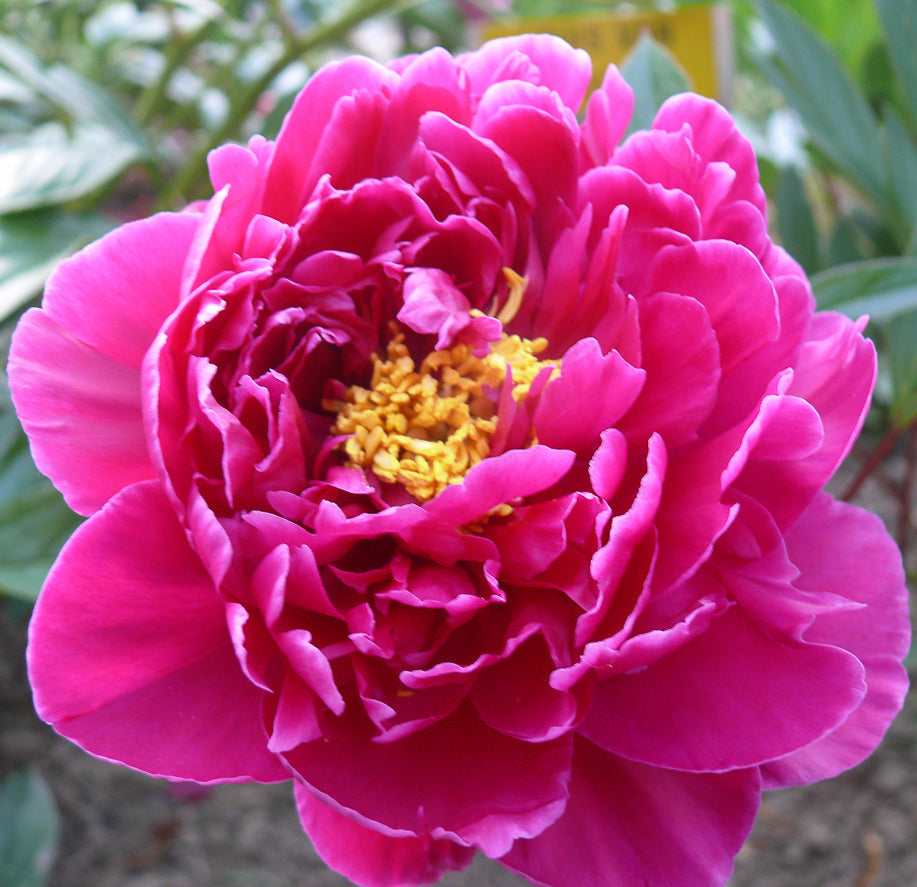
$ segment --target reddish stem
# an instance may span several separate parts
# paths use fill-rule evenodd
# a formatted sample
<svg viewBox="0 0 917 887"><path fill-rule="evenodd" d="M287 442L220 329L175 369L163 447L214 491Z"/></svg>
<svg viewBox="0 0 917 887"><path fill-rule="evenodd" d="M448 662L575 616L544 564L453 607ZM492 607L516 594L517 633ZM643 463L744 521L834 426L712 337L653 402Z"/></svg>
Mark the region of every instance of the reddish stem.
<svg viewBox="0 0 917 887"><path fill-rule="evenodd" d="M917 471L917 433L913 424L909 428L909 436L906 454L905 472L899 497L898 534L899 546L904 554L908 543L909 531L911 524L911 511L914 482Z"/></svg>
<svg viewBox="0 0 917 887"><path fill-rule="evenodd" d="M851 500L856 494L864 483L890 453L906 429L892 425L863 464L854 479L841 497L845 501Z"/></svg>

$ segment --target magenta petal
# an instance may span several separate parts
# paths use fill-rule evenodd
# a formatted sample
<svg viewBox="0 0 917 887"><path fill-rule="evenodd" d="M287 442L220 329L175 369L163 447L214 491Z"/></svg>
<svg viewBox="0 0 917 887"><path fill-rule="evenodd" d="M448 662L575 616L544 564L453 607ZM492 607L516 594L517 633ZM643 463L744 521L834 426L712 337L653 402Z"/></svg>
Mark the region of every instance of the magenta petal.
<svg viewBox="0 0 917 887"><path fill-rule="evenodd" d="M184 262L201 219L200 215L192 213L161 213L150 218L121 226L60 264L47 283L42 307L48 314L77 339L119 363L138 370L146 351L164 321L178 305Z"/></svg>
<svg viewBox="0 0 917 887"><path fill-rule="evenodd" d="M302 825L322 859L331 867L361 887L408 887L436 882L448 871L465 869L471 862L476 851L447 839L434 839L428 836L401 835L393 836L376 831L349 818L316 798L302 785L298 783L294 787L297 807Z"/></svg>
<svg viewBox="0 0 917 887"><path fill-rule="evenodd" d="M862 667L853 655L834 647L772 639L761 632L739 606L715 617L708 629L643 670L611 677L595 687L592 710L581 728L582 734L611 752L659 766L690 771L719 771L752 766L780 757L830 733L859 705L865 691Z"/></svg>
<svg viewBox="0 0 917 887"><path fill-rule="evenodd" d="M803 458L779 463L779 483L775 483L774 445L770 447L770 458L757 459L754 451L735 485L763 504L781 527L789 526L833 474L852 446L868 411L877 368L874 344L861 335L862 324L856 324L842 315L825 312L815 315L788 393L806 400L818 414L823 431L822 443Z"/></svg>
<svg viewBox="0 0 917 887"><path fill-rule="evenodd" d="M544 638L536 634L529 638L508 657L496 663L483 672L470 697L478 713L486 724L502 733L528 741L539 742L562 735L570 729L577 716L577 701L570 693L552 688L548 683L553 666Z"/></svg>
<svg viewBox="0 0 917 887"><path fill-rule="evenodd" d="M642 353L642 367L646 373L646 382L634 407L619 425L630 440L646 439L655 431L664 438L668 447L672 448L696 439L698 429L711 412L716 401L721 372L719 346L705 309L693 299L669 293L659 293L641 302L639 307Z"/></svg>
<svg viewBox="0 0 917 887"><path fill-rule="evenodd" d="M621 138L627 129L634 110L634 96L631 88L614 65L609 65L605 73L601 87L590 96L587 104L585 120L582 128L583 148L591 165L596 167L605 166L610 161Z"/></svg>
<svg viewBox="0 0 917 887"><path fill-rule="evenodd" d="M644 382L645 372L629 365L615 350L604 356L595 338L581 339L562 358L561 375L548 383L535 414L534 424L540 443L559 449L570 449L580 453L594 452L602 433L613 425L634 403Z"/></svg>
<svg viewBox="0 0 917 887"><path fill-rule="evenodd" d="M908 686L907 674L901 662L910 645L911 630L907 610L907 592L898 551L878 517L820 494L786 535L791 559L802 573L794 584L804 589L833 590L864 604L865 608L820 614L804 637L812 643L834 644L854 653L866 668L867 693L859 707L835 730L822 739L762 768L767 787L801 784L835 775L853 766L872 753L902 705Z"/></svg>
<svg viewBox="0 0 917 887"><path fill-rule="evenodd" d="M759 182L757 164L753 148L746 138L740 134L730 114L721 106L715 102L697 95L680 95L668 99L658 111L652 127L674 133L681 131L685 123L691 127L691 146L706 164L725 163L733 174L731 187L723 199L731 201L741 200L750 202L761 216L765 214L765 194Z"/></svg>
<svg viewBox="0 0 917 887"><path fill-rule="evenodd" d="M516 498L532 495L548 488L561 479L573 464L574 454L567 450L556 450L540 444L523 450L511 450L501 455L483 460L471 469L461 483L448 486L438 496L425 506L427 510L448 523L459 526L482 515L493 507Z"/></svg>
<svg viewBox="0 0 917 887"><path fill-rule="evenodd" d="M9 363L10 384L18 415L30 439L32 455L40 470L52 479L72 509L82 514L91 514L123 487L156 476L148 454L141 410L141 380L139 367L128 367L82 343L42 310L32 309L21 319L13 338Z"/></svg>
<svg viewBox="0 0 917 887"><path fill-rule="evenodd" d="M582 49L575 49L556 36L545 34L526 34L489 41L477 51L460 56L459 60L468 72L473 92L478 96L482 95L491 84L509 79L519 79L554 90L569 108L576 110L581 102L587 88L591 74L591 62L588 54Z"/></svg>
<svg viewBox="0 0 917 887"><path fill-rule="evenodd" d="M187 541L159 484L148 482L128 487L78 529L59 557L46 582L33 615L27 656L37 712L61 733L94 754L155 775L205 782L246 780L275 781L290 776L267 750L260 714L261 693L244 677L230 640L224 604Z"/></svg>
<svg viewBox="0 0 917 887"><path fill-rule="evenodd" d="M466 705L446 720L387 744L371 741L371 729L354 706L349 706L342 717L325 723L324 738L284 755L299 777L323 799L390 834L427 834L479 847L486 855L499 856L507 851L515 839L537 835L561 814L566 795L572 737L541 743L520 742L486 727Z"/></svg>
<svg viewBox="0 0 917 887"><path fill-rule="evenodd" d="M610 754L577 736L567 811L555 824L533 840L519 840L499 862L536 883L553 887L598 887L642 885L724 885L733 870L733 858L746 840L759 805L759 778L755 770L741 770L723 774L690 774L648 766Z"/></svg>

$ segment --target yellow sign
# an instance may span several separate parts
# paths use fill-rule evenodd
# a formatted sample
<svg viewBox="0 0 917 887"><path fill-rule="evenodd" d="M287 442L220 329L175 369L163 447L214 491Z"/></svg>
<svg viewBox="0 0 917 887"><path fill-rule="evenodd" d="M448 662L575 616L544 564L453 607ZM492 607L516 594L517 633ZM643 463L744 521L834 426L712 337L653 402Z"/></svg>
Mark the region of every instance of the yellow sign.
<svg viewBox="0 0 917 887"><path fill-rule="evenodd" d="M669 49L684 69L696 92L728 102L729 97L732 65L731 52L732 48L729 9L722 3L696 4L669 12L593 13L502 19L488 23L482 30L482 39L527 33L553 33L576 47L587 50L591 55L594 69L593 88L599 85L609 63L621 65L644 30Z"/></svg>

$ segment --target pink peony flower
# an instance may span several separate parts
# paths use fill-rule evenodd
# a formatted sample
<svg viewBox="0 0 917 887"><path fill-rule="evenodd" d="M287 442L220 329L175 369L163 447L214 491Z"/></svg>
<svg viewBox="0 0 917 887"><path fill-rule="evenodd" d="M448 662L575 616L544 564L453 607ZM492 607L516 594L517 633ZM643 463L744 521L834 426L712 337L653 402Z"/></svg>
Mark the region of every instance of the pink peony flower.
<svg viewBox="0 0 917 887"><path fill-rule="evenodd" d="M821 492L862 425L877 370L862 324L814 309L802 270L769 238L753 152L721 106L691 94L668 100L651 129L621 141L634 99L613 67L577 117L591 73L588 56L547 35L497 40L457 59L439 49L383 67L358 57L326 66L306 84L276 140L224 146L210 157L215 196L204 207L126 224L62 264L16 332L9 366L15 401L38 463L87 520L68 543L48 578L32 619L29 664L39 714L90 753L157 775L203 782L293 779L301 821L322 857L358 885L420 885L468 864L476 848L537 884L577 887L614 884L723 884L752 823L762 789L809 782L849 769L872 751L903 702L909 629L901 559L878 519Z"/></svg>

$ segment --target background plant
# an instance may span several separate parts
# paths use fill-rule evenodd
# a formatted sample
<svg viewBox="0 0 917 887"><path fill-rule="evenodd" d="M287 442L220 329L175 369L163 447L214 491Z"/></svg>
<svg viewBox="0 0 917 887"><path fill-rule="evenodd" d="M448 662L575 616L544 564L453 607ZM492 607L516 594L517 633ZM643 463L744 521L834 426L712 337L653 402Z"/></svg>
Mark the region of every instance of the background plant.
<svg viewBox="0 0 917 887"><path fill-rule="evenodd" d="M805 130L805 162L783 168L775 189L776 225L781 240L812 276L813 289L820 307L841 310L854 318L867 313L880 354L880 382L870 424L875 441L860 453L862 462L845 495L853 497L867 478L873 476L899 500L897 536L903 549L909 545L913 532L911 514L917 459L917 54L917 0L878 0L845 4L808 2L796 4L809 18L808 22L771 0L759 0L757 7L771 42L761 42L751 53L766 77L797 113ZM817 33L811 22L817 24L833 45ZM895 450L902 458L888 460Z"/></svg>

